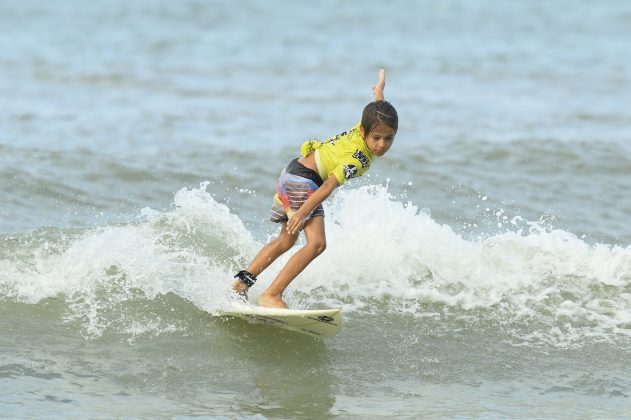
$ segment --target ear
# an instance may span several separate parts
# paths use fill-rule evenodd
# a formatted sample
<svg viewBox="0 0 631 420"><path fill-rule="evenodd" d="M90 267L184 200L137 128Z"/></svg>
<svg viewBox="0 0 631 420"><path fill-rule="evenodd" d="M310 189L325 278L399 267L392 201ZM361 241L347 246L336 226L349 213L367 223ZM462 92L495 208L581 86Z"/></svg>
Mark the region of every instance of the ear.
<svg viewBox="0 0 631 420"><path fill-rule="evenodd" d="M360 124L360 133L361 137L365 140L365 131L364 127Z"/></svg>

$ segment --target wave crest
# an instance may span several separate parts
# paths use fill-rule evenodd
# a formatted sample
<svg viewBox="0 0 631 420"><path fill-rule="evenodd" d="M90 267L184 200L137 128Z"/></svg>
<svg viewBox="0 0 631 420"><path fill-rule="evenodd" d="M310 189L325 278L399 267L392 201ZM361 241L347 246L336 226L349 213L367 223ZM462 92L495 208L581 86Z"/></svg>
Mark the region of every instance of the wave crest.
<svg viewBox="0 0 631 420"><path fill-rule="evenodd" d="M567 345L591 337L602 341L631 336L631 247L587 243L570 233L537 223L518 220L501 233L466 240L447 224L440 224L410 202L395 201L385 186L370 186L340 190L326 205L328 250L313 262L290 286L285 297L292 307L343 306L347 314L370 313L441 320L450 319L510 329L520 343L545 342ZM174 306L160 303L164 296L176 296L194 305L180 310L203 310L212 313L226 303L231 274L246 264L262 244L256 241L240 219L207 191L209 183L202 183L199 188L182 189L175 195L173 207L165 212L143 208L139 222L80 231L39 230L20 237L3 237L0 277L0 298L35 304L49 298L67 301L67 320L79 320L85 333L94 337L106 331L162 331L154 324L138 325L143 315L133 316L135 303L152 306L152 311L168 320ZM263 273L251 293L254 300L290 256L288 252ZM165 321L164 332L186 327Z"/></svg>

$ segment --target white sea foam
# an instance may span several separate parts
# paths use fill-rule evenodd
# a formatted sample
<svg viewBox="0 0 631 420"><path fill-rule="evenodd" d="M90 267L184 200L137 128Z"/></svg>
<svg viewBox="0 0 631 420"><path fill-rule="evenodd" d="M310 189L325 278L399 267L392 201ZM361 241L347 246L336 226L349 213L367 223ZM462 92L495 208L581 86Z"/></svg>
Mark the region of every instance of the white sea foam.
<svg viewBox="0 0 631 420"><path fill-rule="evenodd" d="M508 314L510 320L522 324L535 322L548 330L543 334L558 335L557 329L562 330L563 339L573 340L572 334L600 336L605 339L612 334L631 335L631 304L629 290L631 286L631 248L602 244L590 245L569 232L544 227L536 223L525 223L525 228L466 241L448 226L437 223L410 203L405 204L393 200L386 188L380 186L341 190L328 207L328 249L292 286L307 295L322 290L332 291L336 299L356 301L362 307L369 306L375 301L388 299L391 311L407 311L421 317L438 305L457 311L463 316L480 316L481 311L492 317Z"/></svg>
<svg viewBox="0 0 631 420"><path fill-rule="evenodd" d="M182 189L175 196L173 209L164 213L145 208L142 212L144 220L136 224L103 227L85 232L75 237L68 246L56 253L45 255L40 247L34 248L27 259L6 260L1 262L0 289L6 297L34 304L46 298L62 297L68 301L71 309L68 318L81 320L88 335L100 335L111 322L107 315L116 305L139 298L152 299L159 295L174 293L209 311L215 310L226 301L227 281L240 261L249 258L257 245L236 215L230 213L227 207L213 200L203 183L199 189ZM127 329L142 330L136 322ZM155 331L156 326L152 325L150 330Z"/></svg>
<svg viewBox="0 0 631 420"><path fill-rule="evenodd" d="M602 244L590 245L568 232L543 227L536 223L521 223L524 228L472 240L465 239L447 225L438 223L415 205L394 200L383 185L340 190L326 205L328 247L289 288L286 297L290 305L298 307L314 304L342 305L349 314L358 311L374 311L395 314L404 311L420 318L435 317L446 310L463 318L502 318L518 325L530 325L528 332L521 333L520 339L563 343L591 336L604 340L618 335L631 336L631 248ZM54 297L61 297L69 302L69 319L79 319L88 335L100 335L112 324L111 313L125 303L173 293L212 313L225 304L231 275L248 262L260 246L238 217L224 205L215 201L204 182L199 188L181 190L175 195L173 208L167 211L142 210L142 220L134 224L102 227L79 234L58 252L43 252L43 246L38 244L27 259L3 260L0 275L0 288L5 297L31 303ZM289 252L262 274L252 293L253 299L265 288L279 268L290 257ZM152 332L173 330L173 323L139 325L133 318L123 330Z"/></svg>

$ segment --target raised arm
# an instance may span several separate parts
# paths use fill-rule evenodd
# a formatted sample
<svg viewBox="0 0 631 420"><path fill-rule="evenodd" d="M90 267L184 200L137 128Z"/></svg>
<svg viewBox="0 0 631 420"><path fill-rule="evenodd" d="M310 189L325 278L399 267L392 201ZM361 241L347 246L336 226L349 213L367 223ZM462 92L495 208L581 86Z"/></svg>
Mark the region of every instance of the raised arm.
<svg viewBox="0 0 631 420"><path fill-rule="evenodd" d="M384 95L383 93L385 85L385 71L383 68L379 70L378 76L378 80L377 84L372 87L372 89L375 101L383 101L384 99Z"/></svg>

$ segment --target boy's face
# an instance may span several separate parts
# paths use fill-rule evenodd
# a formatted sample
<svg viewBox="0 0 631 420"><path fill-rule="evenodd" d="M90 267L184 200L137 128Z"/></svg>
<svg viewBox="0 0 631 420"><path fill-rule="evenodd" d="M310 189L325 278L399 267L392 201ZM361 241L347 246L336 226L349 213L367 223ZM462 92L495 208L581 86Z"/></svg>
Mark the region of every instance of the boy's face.
<svg viewBox="0 0 631 420"><path fill-rule="evenodd" d="M367 137L362 126L361 129L361 133L369 150L376 156L383 156L388 151L392 144L396 133L392 128L384 124L378 124L370 133Z"/></svg>

